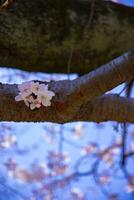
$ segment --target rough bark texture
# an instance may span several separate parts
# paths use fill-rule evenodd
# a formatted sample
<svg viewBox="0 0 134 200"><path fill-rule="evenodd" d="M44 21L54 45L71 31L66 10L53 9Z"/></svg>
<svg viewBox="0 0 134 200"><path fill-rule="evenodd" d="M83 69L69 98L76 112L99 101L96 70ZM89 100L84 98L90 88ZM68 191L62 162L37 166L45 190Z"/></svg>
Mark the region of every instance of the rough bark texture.
<svg viewBox="0 0 134 200"><path fill-rule="evenodd" d="M133 38L134 32L134 8L131 8L108 2L99 0L95 0L95 5L91 14L91 0L44 0L14 0L10 8L5 10L4 8L0 10L0 66L20 67L21 69L33 71L56 72L67 72L67 67L71 49L74 47L73 55L71 63L71 68L70 72L76 72L80 74L84 74L105 63L126 51L131 50L134 46L134 42ZM87 24L89 24L88 28L84 29Z"/></svg>
<svg viewBox="0 0 134 200"><path fill-rule="evenodd" d="M96 70L71 81L70 80L56 81L58 82L52 81L49 84L49 89L55 92L56 96L53 98L51 106L46 108L42 107L31 111L23 102L15 102L15 97L18 93L17 85L0 84L0 121L29 121L35 122L48 121L60 123L63 123L75 121L91 121L98 122L111 120L121 122L129 122L134 123L134 100L116 95L102 95L106 92L118 85L122 83L127 81L131 81L134 77L134 50L119 57L105 65L104 65Z"/></svg>

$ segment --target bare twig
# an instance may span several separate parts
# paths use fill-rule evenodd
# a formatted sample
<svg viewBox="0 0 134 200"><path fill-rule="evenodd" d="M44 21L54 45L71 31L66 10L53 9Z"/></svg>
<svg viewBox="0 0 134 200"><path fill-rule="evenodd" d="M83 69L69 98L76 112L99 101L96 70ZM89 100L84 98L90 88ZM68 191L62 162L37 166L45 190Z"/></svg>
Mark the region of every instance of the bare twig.
<svg viewBox="0 0 134 200"><path fill-rule="evenodd" d="M125 161L126 156L125 158L126 147L126 143L127 131L127 124L125 123L123 123L123 127L122 140L122 150L121 159L121 163L124 167L125 165L125 163L126 159Z"/></svg>
<svg viewBox="0 0 134 200"><path fill-rule="evenodd" d="M94 13L95 1L96 0L92 0L91 2L90 11L88 22L86 24L84 29L83 30L82 36L83 35L84 36L86 32L89 28L91 25ZM71 64L73 56L75 49L74 43L71 49L68 61L67 68L68 79L69 81L69 77L71 66Z"/></svg>

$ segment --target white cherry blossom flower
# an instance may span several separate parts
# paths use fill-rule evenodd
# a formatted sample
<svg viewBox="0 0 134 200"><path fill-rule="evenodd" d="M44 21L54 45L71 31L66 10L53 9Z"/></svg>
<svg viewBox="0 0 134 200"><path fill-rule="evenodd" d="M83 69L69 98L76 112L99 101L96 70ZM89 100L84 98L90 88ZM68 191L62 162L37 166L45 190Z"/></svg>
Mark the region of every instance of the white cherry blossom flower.
<svg viewBox="0 0 134 200"><path fill-rule="evenodd" d="M33 82L31 85L31 89L32 93L35 93L33 94L38 95L40 87L39 82Z"/></svg>
<svg viewBox="0 0 134 200"><path fill-rule="evenodd" d="M95 153L97 149L97 145L94 143L89 143L91 144L87 144L84 148L83 147L81 151L81 155L84 155L82 156L90 154Z"/></svg>
<svg viewBox="0 0 134 200"><path fill-rule="evenodd" d="M106 184L110 182L111 181L111 177L107 174L106 173L102 174L99 178L100 183L102 184Z"/></svg>
<svg viewBox="0 0 134 200"><path fill-rule="evenodd" d="M26 82L19 85L18 84L19 93L15 98L16 101L24 101L25 104L32 110L36 108L40 108L42 104L44 107L51 106L51 100L54 95L55 97L55 93L49 90L48 89L48 85L46 84L39 84L39 82L35 82L31 81L32 82Z"/></svg>
<svg viewBox="0 0 134 200"><path fill-rule="evenodd" d="M29 104L33 102L34 99L33 98L31 95L27 96L24 95L24 97L20 92L19 95L15 97L15 100L18 101L22 101L23 100L27 107L28 106L29 108Z"/></svg>
<svg viewBox="0 0 134 200"><path fill-rule="evenodd" d="M50 100L51 100L53 96L55 96L54 92L50 91L47 91L47 95Z"/></svg>
<svg viewBox="0 0 134 200"><path fill-rule="evenodd" d="M20 94L15 97L15 101L19 101L23 100L21 93L18 93Z"/></svg>
<svg viewBox="0 0 134 200"><path fill-rule="evenodd" d="M33 103L34 102L34 98L33 97L29 95L30 96L27 96L23 99L25 104L25 105L29 107L30 103Z"/></svg>
<svg viewBox="0 0 134 200"><path fill-rule="evenodd" d="M32 94L31 87L33 83L34 82L25 82L23 83L19 85L18 84L18 88L22 97L24 97L28 96Z"/></svg>
<svg viewBox="0 0 134 200"><path fill-rule="evenodd" d="M47 107L51 105L50 99L51 101L51 99L47 97L49 96L45 95L39 95L37 99L41 102L43 106Z"/></svg>
<svg viewBox="0 0 134 200"><path fill-rule="evenodd" d="M71 193L74 197L75 198L82 200L84 199L84 195L82 191L78 188L72 188Z"/></svg>
<svg viewBox="0 0 134 200"><path fill-rule="evenodd" d="M83 134L83 125L81 122L79 125L79 123L75 126L74 135L73 133L73 138L77 140L82 138Z"/></svg>
<svg viewBox="0 0 134 200"><path fill-rule="evenodd" d="M48 85L42 84L40 84L39 87L39 94L42 94L48 92Z"/></svg>
<svg viewBox="0 0 134 200"><path fill-rule="evenodd" d="M37 100L39 99L34 99L32 103L30 105L30 109L32 110L36 108L40 108L41 106L41 101Z"/></svg>
<svg viewBox="0 0 134 200"><path fill-rule="evenodd" d="M127 192L130 193L134 192L134 184L130 183L129 182L126 188Z"/></svg>
<svg viewBox="0 0 134 200"><path fill-rule="evenodd" d="M16 136L14 135L4 135L2 138L2 140L0 144L0 146L4 148L8 148L15 144L16 142Z"/></svg>
<svg viewBox="0 0 134 200"><path fill-rule="evenodd" d="M52 105L51 104L50 100L51 100L54 95L55 97L55 95L52 91L48 91L48 89L44 94L40 94L37 98L40 102L41 100L42 105L47 107L48 106Z"/></svg>

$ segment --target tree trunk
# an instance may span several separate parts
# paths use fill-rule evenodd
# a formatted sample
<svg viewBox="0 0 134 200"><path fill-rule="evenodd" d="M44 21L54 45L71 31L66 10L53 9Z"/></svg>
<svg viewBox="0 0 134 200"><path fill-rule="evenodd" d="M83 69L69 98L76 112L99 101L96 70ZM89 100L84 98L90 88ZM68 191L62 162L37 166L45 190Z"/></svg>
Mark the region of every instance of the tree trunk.
<svg viewBox="0 0 134 200"><path fill-rule="evenodd" d="M65 73L68 71L80 74L84 74L103 64L121 54L133 48L134 44L133 36L134 34L134 8L127 7L109 2L105 2L100 0L96 0L93 6L93 1L89 0L44 0L14 0L9 9L1 9L0 14L0 65L3 66L18 67L25 70L34 71L42 71L50 73ZM68 64L71 51L72 53L72 58Z"/></svg>

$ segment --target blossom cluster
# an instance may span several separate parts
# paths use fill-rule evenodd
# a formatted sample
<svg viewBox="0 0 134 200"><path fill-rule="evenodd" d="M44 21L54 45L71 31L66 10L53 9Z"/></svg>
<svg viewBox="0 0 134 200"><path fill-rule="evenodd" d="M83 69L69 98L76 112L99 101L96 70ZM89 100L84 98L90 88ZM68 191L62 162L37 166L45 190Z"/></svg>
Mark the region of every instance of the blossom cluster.
<svg viewBox="0 0 134 200"><path fill-rule="evenodd" d="M32 110L36 108L40 108L42 105L46 107L51 106L51 100L54 95L55 97L55 93L49 90L48 89L48 85L46 84L41 83L41 85L39 82L29 81L30 82L25 82L19 85L18 84L19 93L15 98L16 101L24 101L25 104Z"/></svg>

